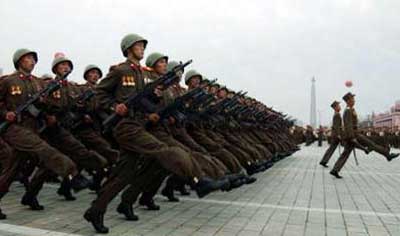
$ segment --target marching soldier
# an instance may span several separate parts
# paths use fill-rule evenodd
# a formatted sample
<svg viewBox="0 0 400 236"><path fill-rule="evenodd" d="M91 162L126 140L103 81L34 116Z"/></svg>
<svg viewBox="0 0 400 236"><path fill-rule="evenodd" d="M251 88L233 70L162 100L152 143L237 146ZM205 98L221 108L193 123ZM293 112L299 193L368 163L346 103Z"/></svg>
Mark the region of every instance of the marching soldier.
<svg viewBox="0 0 400 236"><path fill-rule="evenodd" d="M97 87L97 98L100 106L111 113L114 112L122 118L113 130L113 136L118 143L123 154L114 175L110 177L100 190L98 197L84 215L85 219L92 223L97 232L102 233L108 233L108 228L104 226L104 215L108 204L121 190L131 183L137 173L135 169L139 168L138 161L140 156L147 159L150 158L159 162L163 168L187 180L201 196L214 190L215 186L209 180L202 178L201 173L196 173L196 169L187 153L182 148L169 146L146 131L144 125L146 120L153 123L157 123L160 117L155 113L147 113L140 110L134 110L126 106L125 101L130 95L140 92L144 87L143 69L140 64L147 44L147 40L136 34L129 34L122 39L121 46L122 53L128 60L112 68L104 80L102 80ZM125 206L129 208L131 212L131 206Z"/></svg>
<svg viewBox="0 0 400 236"><path fill-rule="evenodd" d="M328 167L327 164L329 161L331 157L340 143L342 134L342 120L340 112L341 111L341 107L339 102L338 101L334 101L331 105L332 109L334 110L334 114L332 123L331 134L331 140L329 148L326 151L321 161L320 160L320 165L325 166L323 167Z"/></svg>
<svg viewBox="0 0 400 236"><path fill-rule="evenodd" d="M43 140L38 134L39 126L37 117L40 106L47 107L42 98L33 105L29 111L27 110L17 114L16 109L22 105L39 92L43 90L46 86L43 81L31 74L38 60L37 53L28 49L19 49L14 54L13 61L16 71L0 81L0 112L2 125L9 124L8 127L2 130L2 136L5 142L15 151L21 153L25 156L38 158L42 167L52 171L70 181L73 189L78 191L87 187L89 183L84 177L80 175L76 165L70 158L63 154ZM8 191L8 189L17 172L16 168L19 160L13 161L14 167L3 169L0 177L1 181L0 194L1 199ZM40 205L35 195L26 193L21 202L24 205L30 206L34 210L43 210L43 206ZM44 114L48 119L48 123L50 119L49 115ZM12 154L7 158L14 158ZM5 218L4 214L1 218Z"/></svg>
<svg viewBox="0 0 400 236"><path fill-rule="evenodd" d="M363 150L367 155L370 151L374 151L382 155L389 161L399 156L399 154L390 153L390 149L380 146L375 143L367 137L362 134L358 131L358 119L357 114L354 107L355 103L355 95L351 93L348 93L343 96L343 99L346 103L347 107L344 113L343 117L344 127L343 134L343 138L345 143L345 147L343 152L339 158L336 162L334 168L329 173L337 178L343 178L338 174L346 162L352 151L356 148Z"/></svg>
<svg viewBox="0 0 400 236"><path fill-rule="evenodd" d="M66 128L62 126L63 120L66 116L66 113L74 109L75 103L75 99L79 96L80 90L78 86L68 81L66 76L73 70L73 65L72 61L65 57L57 57L53 60L52 67L52 71L56 76L55 80L61 82L61 88L49 95L46 99L48 104L47 113L47 124L40 135L45 138L50 145L56 148L73 160L80 169L84 169L90 171L100 171L105 167L107 162L106 159L95 151L87 149L83 144L70 133ZM44 181L48 178L51 173L45 169L41 169L40 171L36 172L29 185L27 188L27 194L30 196L37 196L43 185ZM69 201L75 200L75 198L71 192L71 184L68 178L64 178L57 193Z"/></svg>
<svg viewBox="0 0 400 236"><path fill-rule="evenodd" d="M119 158L119 151L113 148L108 141L105 140L101 135L101 120L97 113L96 99L93 97L84 102L80 105L83 107L81 113L85 113L82 118L75 127L71 130L76 137L89 149L94 150L107 159L107 167L111 167L112 165L116 164ZM95 94L95 90L98 80L100 80L102 76L102 71L97 65L89 65L84 69L83 77L86 81L86 83L79 86L81 90L80 97L86 93L91 93ZM94 173L92 186L90 188L96 191L100 189L101 182L106 174L106 170L101 169Z"/></svg>

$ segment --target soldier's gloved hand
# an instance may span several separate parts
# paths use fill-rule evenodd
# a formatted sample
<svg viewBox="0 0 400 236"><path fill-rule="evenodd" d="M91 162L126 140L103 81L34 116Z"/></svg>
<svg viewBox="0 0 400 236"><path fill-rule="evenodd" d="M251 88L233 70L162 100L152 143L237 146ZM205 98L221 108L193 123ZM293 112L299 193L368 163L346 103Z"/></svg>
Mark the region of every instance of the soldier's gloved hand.
<svg viewBox="0 0 400 236"><path fill-rule="evenodd" d="M7 112L5 118L6 120L10 122L14 122L16 119L16 114L13 112Z"/></svg>
<svg viewBox="0 0 400 236"><path fill-rule="evenodd" d="M157 123L159 121L160 117L157 113L152 113L148 115L148 119L153 123Z"/></svg>
<svg viewBox="0 0 400 236"><path fill-rule="evenodd" d="M56 116L52 115L47 115L46 118L48 127L49 126L53 126L57 123L57 119Z"/></svg>
<svg viewBox="0 0 400 236"><path fill-rule="evenodd" d="M126 105L121 103L122 104L117 104L115 108L115 111L118 115L122 116L126 116L128 112L128 107L127 109Z"/></svg>

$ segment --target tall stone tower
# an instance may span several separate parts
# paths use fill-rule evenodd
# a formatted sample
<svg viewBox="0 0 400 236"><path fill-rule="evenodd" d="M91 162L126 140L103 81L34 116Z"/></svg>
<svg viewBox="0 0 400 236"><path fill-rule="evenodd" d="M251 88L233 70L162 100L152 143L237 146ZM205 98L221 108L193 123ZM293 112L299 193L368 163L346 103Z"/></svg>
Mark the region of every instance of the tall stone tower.
<svg viewBox="0 0 400 236"><path fill-rule="evenodd" d="M311 80L311 96L310 113L310 124L313 128L317 128L317 119L316 102L316 92L315 83L316 81L314 77Z"/></svg>

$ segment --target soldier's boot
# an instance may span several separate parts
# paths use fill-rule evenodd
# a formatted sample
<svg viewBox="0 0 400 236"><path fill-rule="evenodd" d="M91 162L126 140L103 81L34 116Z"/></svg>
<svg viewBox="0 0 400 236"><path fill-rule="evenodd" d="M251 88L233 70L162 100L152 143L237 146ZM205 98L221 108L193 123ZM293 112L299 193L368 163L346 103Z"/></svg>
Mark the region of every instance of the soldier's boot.
<svg viewBox="0 0 400 236"><path fill-rule="evenodd" d="M237 188L243 185L245 183L242 180L242 179L244 175L242 174L228 174L230 175L226 175L226 176L230 183L230 188L232 189ZM227 191L229 191L228 189Z"/></svg>
<svg viewBox="0 0 400 236"><path fill-rule="evenodd" d="M66 201L73 201L77 199L72 195L71 189L72 191L71 184L70 179L66 178L65 177L61 183L60 187L57 192L57 194L64 197Z"/></svg>
<svg viewBox="0 0 400 236"><path fill-rule="evenodd" d="M222 178L217 181L219 181L221 185L220 190L223 191L228 191L232 190L231 184L228 178L226 177L222 177Z"/></svg>
<svg viewBox="0 0 400 236"><path fill-rule="evenodd" d="M390 161L396 158L400 155L399 153L391 153L386 157L388 161Z"/></svg>
<svg viewBox="0 0 400 236"><path fill-rule="evenodd" d="M138 221L139 219L139 217L138 216L134 214L133 208L131 204L123 203L122 202L118 205L117 210L117 212L124 215L126 219L126 220L131 221Z"/></svg>
<svg viewBox="0 0 400 236"><path fill-rule="evenodd" d="M167 179L166 184L164 188L161 192L162 195L166 197L167 197L170 202L179 202L179 198L178 198L174 196L174 191L176 183L174 180L174 179L172 176Z"/></svg>
<svg viewBox="0 0 400 236"><path fill-rule="evenodd" d="M267 169L271 168L274 164L272 160L269 160L265 162L265 168Z"/></svg>
<svg viewBox="0 0 400 236"><path fill-rule="evenodd" d="M184 183L182 183L182 185L181 183L179 187L178 185L178 190L182 196L188 196L190 195L190 191L188 191Z"/></svg>
<svg viewBox="0 0 400 236"><path fill-rule="evenodd" d="M186 187L186 181L185 183L184 179L177 177L177 179L175 181L175 187L174 189L178 191L179 191L182 196L186 196L190 195L190 192L186 189L185 185Z"/></svg>
<svg viewBox="0 0 400 236"><path fill-rule="evenodd" d="M202 198L212 192L218 190L222 188L223 184L221 181L215 181L207 177L204 177L200 179L196 181L197 180L193 180L193 187L197 194L199 198Z"/></svg>
<svg viewBox="0 0 400 236"><path fill-rule="evenodd" d="M339 179L343 178L344 177L340 176L338 172L333 170L329 172L331 173L330 174Z"/></svg>
<svg viewBox="0 0 400 236"><path fill-rule="evenodd" d="M258 173L258 171L259 167L257 165L253 164L249 164L246 168L246 171L248 175L252 175L256 173Z"/></svg>
<svg viewBox="0 0 400 236"><path fill-rule="evenodd" d="M89 187L90 190L97 192L100 190L102 181L106 176L107 175L105 171L98 171L97 173L93 174L92 182L90 186Z"/></svg>
<svg viewBox="0 0 400 236"><path fill-rule="evenodd" d="M78 192L84 189L89 187L90 186L90 182L87 178L80 174L78 174L78 175L72 178L71 177L70 183L71 181L71 188L76 192Z"/></svg>
<svg viewBox="0 0 400 236"><path fill-rule="evenodd" d="M7 218L7 215L3 213L1 209L0 210L0 220L3 220Z"/></svg>
<svg viewBox="0 0 400 236"><path fill-rule="evenodd" d="M109 230L105 225L104 227L104 212L99 212L92 208L90 208L85 212L84 217L84 219L91 223L92 225L95 229L97 233L106 234L110 231Z"/></svg>
<svg viewBox="0 0 400 236"><path fill-rule="evenodd" d="M245 176L242 181L246 184L251 184L255 182L256 182L257 179L254 177L249 176Z"/></svg>
<svg viewBox="0 0 400 236"><path fill-rule="evenodd" d="M160 206L155 204L154 200L152 195L146 192L143 192L140 199L139 200L139 204L143 206L146 206L148 210L156 211L160 210Z"/></svg>
<svg viewBox="0 0 400 236"><path fill-rule="evenodd" d="M3 220L7 218L7 215L3 213L1 209L0 210L0 220ZM1 192L0 195L0 199L2 199L6 193Z"/></svg>
<svg viewBox="0 0 400 236"><path fill-rule="evenodd" d="M28 206L32 209L31 210L41 211L39 210L44 210L44 206L40 205L36 197L37 196L34 196L29 193L25 193L21 201L21 204L27 206Z"/></svg>

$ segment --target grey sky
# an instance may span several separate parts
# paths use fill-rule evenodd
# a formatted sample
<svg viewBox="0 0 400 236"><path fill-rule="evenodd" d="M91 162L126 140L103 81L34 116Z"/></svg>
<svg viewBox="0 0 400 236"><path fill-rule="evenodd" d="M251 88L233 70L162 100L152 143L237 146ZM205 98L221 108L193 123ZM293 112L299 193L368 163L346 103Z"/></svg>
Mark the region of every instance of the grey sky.
<svg viewBox="0 0 400 236"><path fill-rule="evenodd" d="M398 99L398 92L400 68L400 0L332 0L328 1L310 0L228 1L205 0L199 1L170 1L74 0L66 1L44 0L31 1L25 0L1 0L0 5L0 65L6 74L13 71L11 56L18 47L27 47L37 50L40 60L34 74L50 73L50 65L55 52L63 52L74 61L75 67L71 79L81 81L82 68L91 63L97 64L106 72L110 65L123 61L119 46L120 40L126 33L139 33L149 40L147 54L156 51L168 54L171 59L180 60L194 59L193 67L211 78L217 77L223 83L234 89L242 89L265 103L307 122L309 117L310 78L315 75L317 82L317 109L322 111L322 120L326 123L330 122L331 113L329 105L333 99L340 99L347 90L344 85L345 80L352 80L355 86L351 90L357 94L359 114L364 114L373 110L384 111Z"/></svg>

